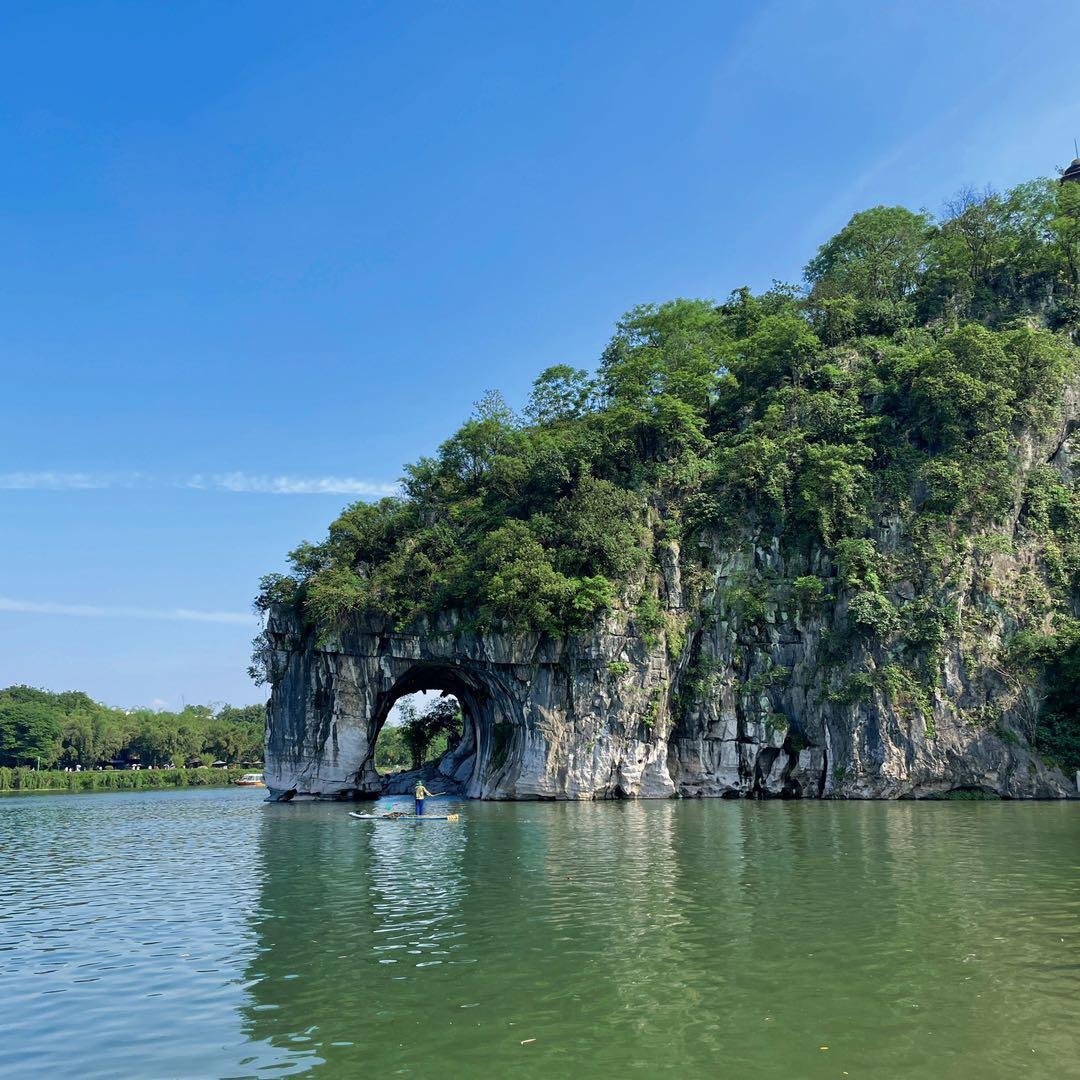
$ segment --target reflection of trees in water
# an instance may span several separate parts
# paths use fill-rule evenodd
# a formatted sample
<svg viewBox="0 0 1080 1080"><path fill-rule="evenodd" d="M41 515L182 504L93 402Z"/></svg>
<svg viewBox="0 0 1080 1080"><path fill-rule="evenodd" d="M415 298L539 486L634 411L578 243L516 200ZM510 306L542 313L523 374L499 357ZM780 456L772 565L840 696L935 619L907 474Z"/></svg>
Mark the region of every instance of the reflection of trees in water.
<svg viewBox="0 0 1080 1080"><path fill-rule="evenodd" d="M662 1030L664 1047L679 1047L682 1032L696 1023L698 996L686 983L688 966L686 900L679 894L676 823L680 807L671 801L656 803L593 804L583 813L567 819L563 836L553 836L547 859L549 873L556 880L568 875L572 889L566 909L581 913L600 900L595 924L600 932L595 947L595 973L584 972L582 989L602 971L605 986L594 1003L598 1023L616 1021L616 1033L591 1048L592 1064L614 1070L633 1068L636 1061L648 1056L647 1045ZM568 940L573 940L574 928L570 924Z"/></svg>
<svg viewBox="0 0 1080 1080"><path fill-rule="evenodd" d="M566 985L572 985L582 1025L573 1036L574 1053L587 1055L592 1071L619 1072L640 1068L643 1061L652 1063L650 1072L684 1070L724 1003L717 996L729 975L707 963L717 935L738 935L746 917L736 909L722 913L723 892L702 893L710 868L722 868L721 886L727 889L727 876L742 859L742 840L732 806L715 804L702 816L699 803L665 802L594 803L576 807L549 830L544 862L553 935L569 957L564 966ZM714 1072L718 1057L706 1064Z"/></svg>
<svg viewBox="0 0 1080 1080"><path fill-rule="evenodd" d="M352 822L342 806L268 807L258 848L264 884L254 928L257 947L248 969L251 1001L244 1014L250 1037L286 1053L328 1059L341 1074L441 1067L449 1075L550 1075L564 1068L583 1078L637 1070L686 1075L967 1075L960 1060L1014 1062L1022 1039L1067 1061L1076 970L1053 960L1075 943L1076 887L1060 857L1075 846L1075 807L704 801L651 803L527 804L469 803L460 827Z"/></svg>
<svg viewBox="0 0 1080 1080"><path fill-rule="evenodd" d="M680 1058L692 1071L722 1057L736 1076L764 1068L786 1075L809 1075L808 1061L822 1044L843 1055L842 1069L899 1076L964 1075L973 1060L1021 1061L1033 1046L1066 1048L1072 1029L1066 1015L1077 984L1061 978L1059 1016L1047 1016L1046 1000L1018 1001L1015 987L1052 976L1028 937L1029 955L1017 957L1017 925L1032 898L1047 896L1047 883L1032 876L1036 858L1021 864L1041 833L1037 818L1020 813L1013 820L1023 839L1012 845L997 832L1012 806L903 803L682 803L675 855L678 898L687 904L682 941L684 993L696 997L697 1023L689 1025ZM1017 894L1019 905L1002 901L1006 892ZM1042 875L1053 876L1052 862L1044 862Z"/></svg>
<svg viewBox="0 0 1080 1080"><path fill-rule="evenodd" d="M445 962L458 934L462 892L461 855L467 833L433 823L425 825L361 822L348 818L345 807L325 804L268 807L258 847L263 879L262 897L254 925L258 950L248 967L252 1002L244 1013L250 1036L290 1051L344 1064L370 1062L387 1048L387 1002L381 999L388 980L413 978L427 966ZM414 1018L408 1009L401 1019L411 1023Z"/></svg>
<svg viewBox="0 0 1080 1080"><path fill-rule="evenodd" d="M1040 1062L1076 1062L1075 1003L1080 986L1075 948L1068 954L1064 942L1077 943L1076 913L1080 908L1080 886L1060 861L1060 846L1051 823L1068 805L909 802L863 807L866 875L859 909L892 913L891 954L881 941L880 914L869 927L879 942L874 972L887 975L879 1006L893 1021L919 1012L926 1024L905 1034L904 1055L916 1071L963 1074L973 1059L1026 1063L1035 1046ZM1047 944L1060 946L1062 963L1048 963ZM924 1030L934 1030L939 1045L930 1047ZM1001 1075L1015 1075L1018 1069L1008 1067ZM1037 982L1041 993L1028 992Z"/></svg>
<svg viewBox="0 0 1080 1080"><path fill-rule="evenodd" d="M703 957L694 954L702 909L692 871L679 864L685 804L469 804L463 828L364 823L341 827L342 808L319 805L269 808L260 844L265 890L256 927L260 953L250 969L253 1003L246 1011L251 1036L297 1053L311 1052L342 1067L385 1067L438 1060L497 1072L490 1054L520 1047L522 1037L546 1040L549 1065L572 1065L586 1056L594 1067L624 1067L655 1058L657 1046L680 1047L699 1035L703 1009L716 1008L698 979ZM726 863L738 859L739 832L728 816L710 835L713 856L727 847Z"/></svg>

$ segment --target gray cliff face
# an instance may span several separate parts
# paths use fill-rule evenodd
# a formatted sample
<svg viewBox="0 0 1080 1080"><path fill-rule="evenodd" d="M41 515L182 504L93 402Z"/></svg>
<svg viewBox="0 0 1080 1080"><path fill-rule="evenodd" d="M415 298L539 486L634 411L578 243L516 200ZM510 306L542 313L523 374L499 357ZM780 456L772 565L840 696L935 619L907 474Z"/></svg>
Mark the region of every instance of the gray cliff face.
<svg viewBox="0 0 1080 1080"><path fill-rule="evenodd" d="M445 690L457 696L467 722L462 743L439 765L469 797L494 799L587 798L618 796L667 797L677 793L667 766L668 742L658 734L670 723L644 720L643 708L667 671L667 664L645 665L640 678L615 677L606 664L642 646L631 638L605 634L583 639L551 639L539 636L459 632L451 616L434 628L423 624L406 633L363 624L325 648L315 648L287 612L275 610L268 628L274 645L274 683L267 740L266 778L273 795L291 791L329 798L377 794L382 788L371 759L376 736L397 697L423 689Z"/></svg>
<svg viewBox="0 0 1080 1080"><path fill-rule="evenodd" d="M897 798L975 788L1006 797L1062 798L1075 795L1075 785L1023 745L1023 733L1031 731L1038 700L996 669L962 631L947 643L940 682L929 698L916 701L890 676L892 656L850 632L845 595L806 611L780 586L751 620L736 601L739 583L750 579L783 582L809 572L829 581L834 570L821 553L788 566L777 545L728 552L719 547L699 551L709 577L692 610L685 609L678 548L670 543L662 552L659 591L667 625L648 635L624 612L590 635L565 638L464 630L454 616L400 630L360 619L336 640L318 645L289 609L272 610L268 628L273 689L267 730L266 779L273 797L349 798L377 795L384 787L371 761L375 739L397 697L426 688L454 693L461 704L467 725L461 744L438 764L441 778L470 797L488 799L666 798L676 796ZM972 607L991 612L993 596L979 575L988 569L973 555L961 593ZM1023 556L987 556L999 584L1023 571ZM994 626L981 621L975 636L984 645L1005 633L1003 615ZM910 597L913 587L901 581L893 591L898 604ZM877 539L882 548L897 540L885 529Z"/></svg>

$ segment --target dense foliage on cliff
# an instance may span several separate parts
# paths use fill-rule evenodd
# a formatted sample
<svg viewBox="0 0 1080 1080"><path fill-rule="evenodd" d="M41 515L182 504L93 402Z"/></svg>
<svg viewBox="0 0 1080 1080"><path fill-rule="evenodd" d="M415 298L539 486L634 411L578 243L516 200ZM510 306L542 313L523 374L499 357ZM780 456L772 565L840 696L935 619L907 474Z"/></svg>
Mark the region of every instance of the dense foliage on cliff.
<svg viewBox="0 0 1080 1080"><path fill-rule="evenodd" d="M665 620L650 574L665 542L680 540L692 586L694 538L708 533L830 552L850 601L852 632L883 637L903 632L908 664L932 681L933 656L957 615L926 588L901 612L885 587L896 578L948 580L960 551L1011 544L1014 531L1039 535L1042 593L1017 606L1017 666L1056 671L1065 686L1079 671L1074 603L1080 568L1080 500L1048 465L1024 472L1022 441L1047 437L1060 422L1063 394L1080 367L1080 185L1035 181L1001 194L963 195L938 219L898 207L878 207L858 214L809 261L803 287L778 286L759 296L741 288L722 304L689 299L635 308L621 319L595 373L559 365L540 374L521 418L492 393L434 455L407 467L402 496L347 507L320 544L303 544L291 554L292 574L266 577L258 604L293 603L314 626L331 633L357 612L375 612L400 624L452 608L476 625L563 632L586 628L605 608L633 607L641 631L656 634ZM901 520L913 539L916 566L886 566L873 531L888 520ZM1066 758L1074 699L1058 691L1043 739ZM810 604L832 586L807 574L793 588Z"/></svg>
<svg viewBox="0 0 1080 1080"><path fill-rule="evenodd" d="M144 709L125 711L99 704L81 692L54 693L25 686L11 686L0 690L0 766L39 765L43 768L91 768L114 760L152 766L180 765L197 760L205 764L218 760L232 763L262 760L265 710L263 706L230 707L188 706L179 713Z"/></svg>

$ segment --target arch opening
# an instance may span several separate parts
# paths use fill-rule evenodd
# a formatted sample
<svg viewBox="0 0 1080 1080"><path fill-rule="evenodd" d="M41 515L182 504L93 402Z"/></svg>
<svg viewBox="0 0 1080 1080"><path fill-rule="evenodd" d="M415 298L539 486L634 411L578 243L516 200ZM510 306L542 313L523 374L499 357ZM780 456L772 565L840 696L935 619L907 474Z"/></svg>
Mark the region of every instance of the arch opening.
<svg viewBox="0 0 1080 1080"><path fill-rule="evenodd" d="M421 691L416 693L402 696L391 709L377 736L374 754L375 768L383 783L391 783L398 774L420 772L430 765L436 768L443 757L458 750L464 734L464 719L461 704L449 691L436 692Z"/></svg>
<svg viewBox="0 0 1080 1080"><path fill-rule="evenodd" d="M479 786L491 712L490 698L481 680L460 669L421 664L409 669L377 702L373 720L373 762L382 794L409 794L418 780L436 794L472 795ZM403 767L389 767L393 758Z"/></svg>

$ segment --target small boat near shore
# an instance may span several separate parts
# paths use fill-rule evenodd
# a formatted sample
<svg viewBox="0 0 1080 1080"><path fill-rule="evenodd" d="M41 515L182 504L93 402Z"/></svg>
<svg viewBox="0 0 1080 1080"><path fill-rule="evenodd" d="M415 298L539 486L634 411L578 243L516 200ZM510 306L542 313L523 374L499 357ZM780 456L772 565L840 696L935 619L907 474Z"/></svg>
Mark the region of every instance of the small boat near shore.
<svg viewBox="0 0 1080 1080"><path fill-rule="evenodd" d="M395 812L383 814L366 814L350 811L349 816L362 820L385 821L411 821L415 822L430 821L438 821L457 822L461 819L459 814L449 814L443 815L429 814L417 815L413 813Z"/></svg>
<svg viewBox="0 0 1080 1080"><path fill-rule="evenodd" d="M235 786L254 787L265 787L264 775L260 772L252 772L245 774L233 782Z"/></svg>

